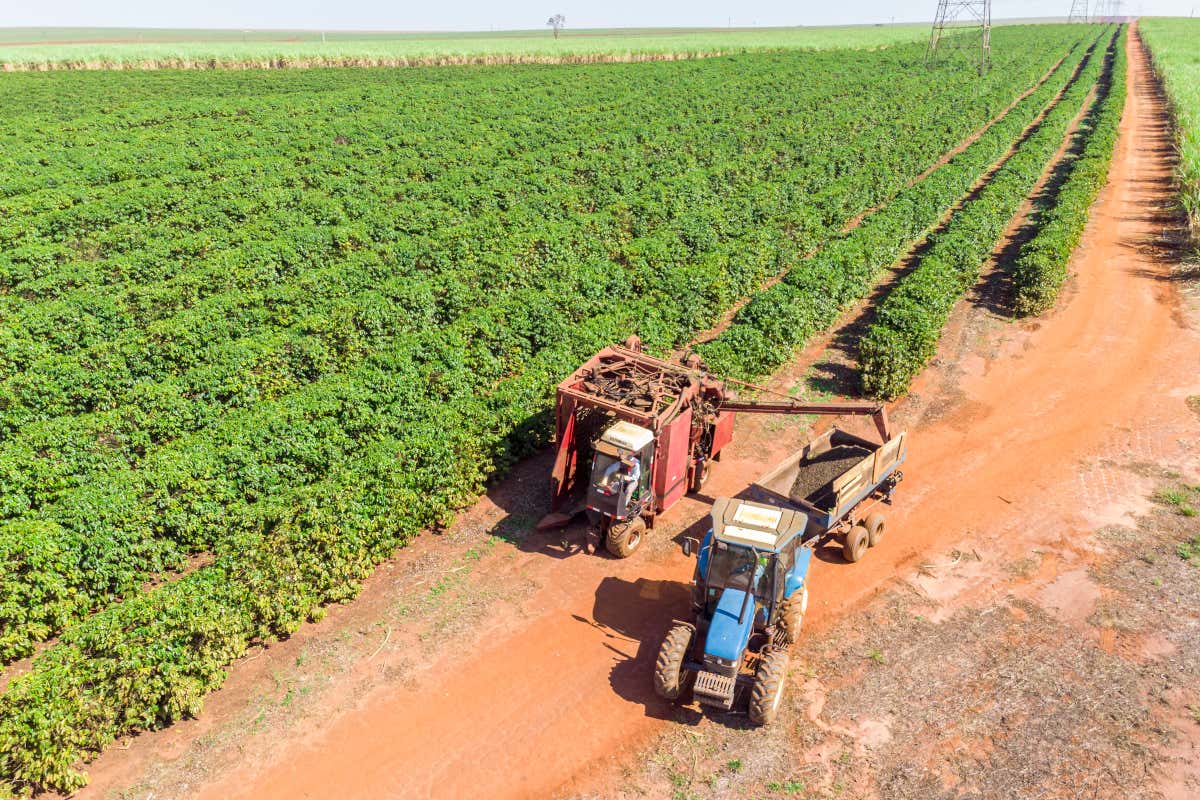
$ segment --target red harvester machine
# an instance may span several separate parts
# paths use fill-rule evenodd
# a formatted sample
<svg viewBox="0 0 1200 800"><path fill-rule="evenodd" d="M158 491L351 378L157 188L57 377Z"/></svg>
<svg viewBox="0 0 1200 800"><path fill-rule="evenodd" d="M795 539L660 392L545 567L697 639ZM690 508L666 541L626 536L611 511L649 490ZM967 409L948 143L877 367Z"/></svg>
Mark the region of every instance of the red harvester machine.
<svg viewBox="0 0 1200 800"><path fill-rule="evenodd" d="M557 455L552 472L552 511L537 527L544 529L565 525L579 512L586 512L592 526L610 552L619 557L631 556L657 518L689 491L698 491L708 478L712 465L732 438L736 412L776 414L871 415L885 444L892 438L885 407L870 402L804 403L776 393L771 400L737 399L737 388L770 395L768 390L740 381L714 379L694 353L678 364L642 353L640 340L631 336L624 345L603 348L557 387L556 428Z"/></svg>

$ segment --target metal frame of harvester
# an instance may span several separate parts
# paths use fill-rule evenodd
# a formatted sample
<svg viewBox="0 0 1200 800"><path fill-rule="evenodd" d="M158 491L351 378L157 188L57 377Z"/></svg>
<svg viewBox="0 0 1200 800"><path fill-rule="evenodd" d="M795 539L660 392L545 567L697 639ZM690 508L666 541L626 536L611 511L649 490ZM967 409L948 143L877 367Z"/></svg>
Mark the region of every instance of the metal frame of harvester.
<svg viewBox="0 0 1200 800"><path fill-rule="evenodd" d="M626 557L636 550L644 531L653 528L657 517L690 491L700 490L726 445L732 440L737 412L767 414L870 415L885 443L893 438L884 405L866 402L805 403L749 383L712 377L699 357L693 354L676 363L645 354L637 337L631 337L621 346L605 347L588 360L557 386L555 425L557 451L551 477L551 513L538 525L542 529L564 525L578 513L586 512L602 542L615 556ZM645 489L629 507L615 510L596 497L594 483L584 487L593 456L598 450L617 452L612 443L605 441L605 430L619 420L644 430L645 452L638 454L649 463ZM771 399L740 399L739 390Z"/></svg>

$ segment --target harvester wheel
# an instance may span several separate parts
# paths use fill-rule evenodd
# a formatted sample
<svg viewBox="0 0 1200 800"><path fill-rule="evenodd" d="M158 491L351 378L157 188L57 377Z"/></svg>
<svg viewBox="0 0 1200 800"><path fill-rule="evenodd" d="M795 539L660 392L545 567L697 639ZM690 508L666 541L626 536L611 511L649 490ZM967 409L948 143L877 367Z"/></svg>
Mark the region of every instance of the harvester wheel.
<svg viewBox="0 0 1200 800"><path fill-rule="evenodd" d="M711 473L712 464L711 460L704 460L702 467L694 472L692 483L690 488L693 493L699 492L707 482Z"/></svg>
<svg viewBox="0 0 1200 800"><path fill-rule="evenodd" d="M789 658L786 650L769 649L762 657L756 673L756 679L751 691L748 713L752 723L759 725L770 724L777 716L783 695Z"/></svg>
<svg viewBox="0 0 1200 800"><path fill-rule="evenodd" d="M859 561L863 556L869 546L869 534L867 529L861 525L855 525L846 536L845 544L843 548L843 554L846 560L851 563Z"/></svg>
<svg viewBox="0 0 1200 800"><path fill-rule="evenodd" d="M868 532L868 543L870 547L875 547L880 543L884 535L885 523L884 516L880 513L876 512L867 517L864 524Z"/></svg>
<svg viewBox="0 0 1200 800"><path fill-rule="evenodd" d="M670 629L663 641L656 662L654 674L654 687L656 694L667 700L675 700L686 690L694 676L690 671L683 669L694 632L689 625L678 624Z"/></svg>
<svg viewBox="0 0 1200 800"><path fill-rule="evenodd" d="M639 516L628 522L614 524L609 528L606 538L606 546L609 552L619 558L626 558L633 554L640 545L646 530L645 521Z"/></svg>
<svg viewBox="0 0 1200 800"><path fill-rule="evenodd" d="M790 646L798 640L807 606L808 596L806 584L800 591L794 593L783 602L779 625L782 641L785 646Z"/></svg>

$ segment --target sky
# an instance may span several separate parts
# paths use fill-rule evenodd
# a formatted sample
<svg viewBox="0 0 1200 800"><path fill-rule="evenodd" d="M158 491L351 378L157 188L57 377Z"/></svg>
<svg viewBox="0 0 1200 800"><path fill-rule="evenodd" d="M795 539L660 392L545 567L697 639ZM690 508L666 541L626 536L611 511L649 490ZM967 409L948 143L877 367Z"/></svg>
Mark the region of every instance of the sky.
<svg viewBox="0 0 1200 800"><path fill-rule="evenodd" d="M408 0L205 0L201 2L174 2L159 0L9 0L0 4L0 27L33 26L85 26L201 28L277 28L343 30L480 30L542 27L550 14L564 13L568 27L608 27L817 25L930 20L937 0L859 0L855 2L786 2L782 0L567 0L442 0L433 3ZM1071 0L993 0L993 18L1067 15ZM1122 13L1187 16L1194 11L1200 16L1200 0L1125 0Z"/></svg>

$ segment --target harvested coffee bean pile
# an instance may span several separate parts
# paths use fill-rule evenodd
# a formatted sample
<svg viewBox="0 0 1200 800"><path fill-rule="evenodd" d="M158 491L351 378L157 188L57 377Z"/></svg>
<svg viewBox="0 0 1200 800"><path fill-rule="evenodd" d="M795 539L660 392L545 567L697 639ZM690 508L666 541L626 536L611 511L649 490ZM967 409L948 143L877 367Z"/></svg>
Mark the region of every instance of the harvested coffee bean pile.
<svg viewBox="0 0 1200 800"><path fill-rule="evenodd" d="M793 501L807 500L813 502L821 496L831 491L831 483L872 452L869 448L856 445L842 445L833 447L827 451L803 460L800 465L800 471L790 491L790 496Z"/></svg>

